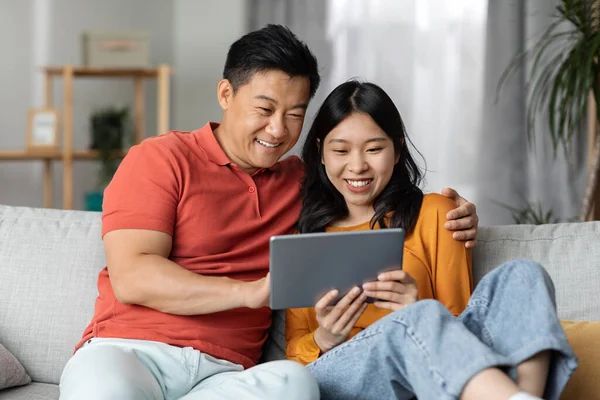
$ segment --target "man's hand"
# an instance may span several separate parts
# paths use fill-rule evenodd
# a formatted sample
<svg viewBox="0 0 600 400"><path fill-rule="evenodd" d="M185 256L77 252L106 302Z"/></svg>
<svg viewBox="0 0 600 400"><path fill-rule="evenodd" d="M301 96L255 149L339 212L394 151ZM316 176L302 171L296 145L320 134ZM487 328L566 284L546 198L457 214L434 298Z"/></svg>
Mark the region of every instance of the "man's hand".
<svg viewBox="0 0 600 400"><path fill-rule="evenodd" d="M363 287L365 295L378 300L373 304L377 307L387 309L394 311L404 308L409 305L415 303L418 299L418 292L416 280L406 272L402 270L395 270L383 273L378 276L378 281L365 283Z"/></svg>
<svg viewBox="0 0 600 400"><path fill-rule="evenodd" d="M444 188L441 194L454 201L457 207L449 212L447 215L448 220L445 224L445 228L451 231L454 231L453 236L454 240L464 241L467 248L474 248L476 245L476 238L479 220L476 210L476 206L459 195L454 189L448 188Z"/></svg>
<svg viewBox="0 0 600 400"><path fill-rule="evenodd" d="M255 309L269 306L270 294L270 272L267 276L256 281L246 282L242 283L243 299L243 305L246 307Z"/></svg>
<svg viewBox="0 0 600 400"><path fill-rule="evenodd" d="M323 354L346 340L355 324L366 309L368 303L364 303L366 297L358 287L354 287L333 307L328 305L338 296L338 290L332 290L325 295L316 303L315 308L317 319L319 326L314 334L314 340L321 350Z"/></svg>

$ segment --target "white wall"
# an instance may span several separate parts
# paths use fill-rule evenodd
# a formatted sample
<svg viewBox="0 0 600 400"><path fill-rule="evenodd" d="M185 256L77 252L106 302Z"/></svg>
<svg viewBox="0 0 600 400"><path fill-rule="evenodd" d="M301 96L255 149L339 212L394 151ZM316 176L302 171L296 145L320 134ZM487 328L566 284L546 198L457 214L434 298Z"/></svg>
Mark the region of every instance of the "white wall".
<svg viewBox="0 0 600 400"><path fill-rule="evenodd" d="M81 34L87 30L116 30L147 31L150 37L150 61L153 66L163 63L172 64L172 41L173 7L171 2L160 0L53 0L50 12L50 40L49 65L69 64L78 65L83 64L81 38ZM79 78L74 81L74 119L73 124L75 148L87 148L90 142L89 125L89 117L94 110L110 105L131 107L133 103L133 79ZM95 188L99 163L91 161L77 161L74 171L74 209L83 209L84 193ZM145 136L153 135L156 131L156 84L154 80L147 80L145 86ZM55 163L55 176L54 207L62 207L62 163ZM55 79L55 101L59 108L62 100L62 79Z"/></svg>
<svg viewBox="0 0 600 400"><path fill-rule="evenodd" d="M0 131L0 149L20 150L24 148L27 108L39 105L43 97L41 75L35 69L35 63L57 65L82 63L81 34L87 30L144 30L151 35L151 64L169 63L175 68L171 89L171 129L190 130L200 127L210 120L220 121L221 111L216 100L216 85L221 76L226 53L230 44L246 32L246 0L53 0L0 0ZM126 80L77 78L74 87L74 135L76 148L87 148L89 144L88 118L95 108L110 105L131 105L133 100L133 83ZM42 162L4 162L0 161L0 204L42 207ZM74 209L82 209L85 192L94 188L97 180L98 163L91 161L76 161L74 188ZM148 80L146 86L146 136L156 134L156 86L154 80ZM60 162L54 162L54 207L62 208L62 166ZM62 79L54 79L54 100L56 106L61 106L62 92Z"/></svg>
<svg viewBox="0 0 600 400"><path fill-rule="evenodd" d="M0 149L20 149L24 146L27 116L27 109L31 103L32 49L31 45L33 28L31 28L32 12L31 1L0 0L0 49L2 53L0 57ZM0 204L12 204L35 205L41 204L42 192L41 180L39 185L33 185L29 183L41 179L41 169L37 166L22 162L0 162Z"/></svg>
<svg viewBox="0 0 600 400"><path fill-rule="evenodd" d="M174 76L174 93L173 128L180 130L192 130L200 127L209 121L220 121L222 113L216 98L217 84L221 78L227 52L232 43L247 32L246 19L246 0L221 0L217 1L175 0L174 45L174 59L177 70Z"/></svg>

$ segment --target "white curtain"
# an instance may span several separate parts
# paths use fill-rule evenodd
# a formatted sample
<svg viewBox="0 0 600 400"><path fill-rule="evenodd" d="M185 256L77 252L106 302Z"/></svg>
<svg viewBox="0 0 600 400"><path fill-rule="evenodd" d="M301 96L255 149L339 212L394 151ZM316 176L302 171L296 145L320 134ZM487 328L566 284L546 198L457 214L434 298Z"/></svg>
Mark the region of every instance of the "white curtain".
<svg viewBox="0 0 600 400"><path fill-rule="evenodd" d="M476 202L475 169L482 109L485 31L487 0L329 0L328 5L328 37L333 47L333 67L328 83L328 90L351 77L366 79L382 86L395 102L405 122L409 136L418 150L423 154L427 168L425 191L440 192L443 187L450 186L455 188L465 197Z"/></svg>
<svg viewBox="0 0 600 400"><path fill-rule="evenodd" d="M319 59L323 82L309 110L306 126L310 124L312 115L324 98L334 87L354 76L380 84L397 104L411 140L424 157L427 171L423 189L427 192L440 192L443 187L450 186L477 205L482 225L513 223L512 214L498 203L519 207L539 201L545 211L551 210L559 220L567 220L578 214L585 183L585 141L573 141L571 158L565 158L561 152L555 160L544 130L548 127L540 124L535 148L527 148L525 116L527 85L525 73L521 71L511 78L498 98L496 89L501 75L514 55L537 38L552 21L551 17L559 0L251 0L251 29L268 22L284 23L309 43Z"/></svg>
<svg viewBox="0 0 600 400"><path fill-rule="evenodd" d="M528 87L525 69L521 69L511 76L498 94L497 87L500 77L516 53L532 46L552 22L558 0L511 0L511 1L489 1L486 41L485 93L484 97L483 124L480 135L479 157L477 161L477 183L479 202L487 223L496 224L513 222L509 212L493 203L497 201L521 208L528 203L535 206L539 203L544 213L550 211L557 220L566 221L578 216L585 186L586 168L585 136L579 136L572 140L568 157L560 150L555 158L549 138L546 112L536 115L535 147L527 144L526 111Z"/></svg>

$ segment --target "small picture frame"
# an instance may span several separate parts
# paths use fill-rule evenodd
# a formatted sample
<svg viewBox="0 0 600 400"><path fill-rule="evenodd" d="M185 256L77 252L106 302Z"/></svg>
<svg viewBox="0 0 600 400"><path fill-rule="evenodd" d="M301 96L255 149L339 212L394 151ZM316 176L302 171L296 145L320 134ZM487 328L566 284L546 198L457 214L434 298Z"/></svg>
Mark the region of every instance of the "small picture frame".
<svg viewBox="0 0 600 400"><path fill-rule="evenodd" d="M54 150L58 149L58 132L59 114L57 110L49 108L35 108L29 110L28 117L28 124L26 140L26 147L28 151L45 150Z"/></svg>

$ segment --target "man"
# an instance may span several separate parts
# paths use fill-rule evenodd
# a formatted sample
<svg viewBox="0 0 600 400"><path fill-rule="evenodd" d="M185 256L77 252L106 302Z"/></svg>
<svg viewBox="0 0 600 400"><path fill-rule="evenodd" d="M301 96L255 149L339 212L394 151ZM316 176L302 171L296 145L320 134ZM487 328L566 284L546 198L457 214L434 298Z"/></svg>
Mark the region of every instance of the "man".
<svg viewBox="0 0 600 400"><path fill-rule="evenodd" d="M307 107L320 82L315 56L288 30L280 26L269 26L241 37L229 49L222 79L218 84L217 97L223 111L221 124L209 123L195 132L172 132L146 141L130 150L106 191L103 209L103 238L108 266L99 275L95 313L61 379L61 399L319 399L318 388L310 374L299 364L284 360L257 365L271 320L269 304L268 257L270 236L291 232L296 223L300 207L299 189L303 171L302 162L296 157L280 158L294 146L300 135ZM455 211L456 234L473 246L477 223L474 206L450 192L459 206Z"/></svg>

